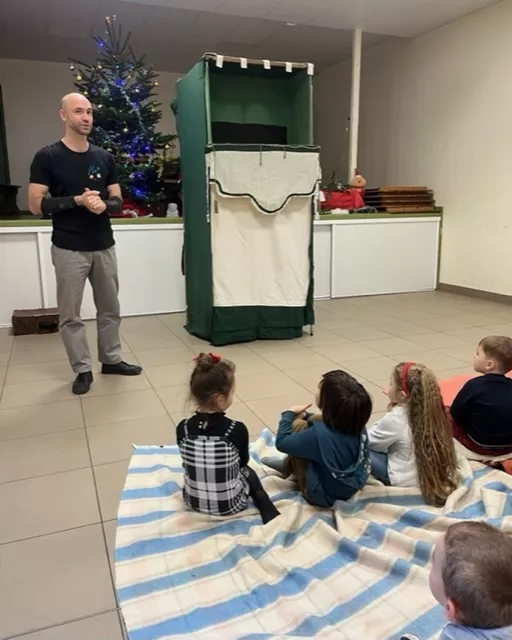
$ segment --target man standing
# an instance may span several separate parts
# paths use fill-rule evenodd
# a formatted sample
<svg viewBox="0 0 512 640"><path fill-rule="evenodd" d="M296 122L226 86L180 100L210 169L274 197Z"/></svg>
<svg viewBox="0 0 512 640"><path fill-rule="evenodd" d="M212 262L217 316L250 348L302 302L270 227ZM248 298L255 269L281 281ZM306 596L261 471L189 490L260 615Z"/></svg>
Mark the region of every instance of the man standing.
<svg viewBox="0 0 512 640"><path fill-rule="evenodd" d="M53 219L52 258L56 273L58 306L60 317L60 331L72 369L76 375L72 390L76 395L89 392L93 380L91 355L87 341L85 327L80 316L83 295L86 279L90 280L97 312L98 352L103 374L134 376L142 372L141 367L122 362L119 332L120 316L118 274L114 240L109 214L122 210L122 197L114 159L111 154L89 143L88 138L93 126L92 104L81 94L73 93L62 98L60 116L65 126L65 135L59 142L45 147L36 153L31 166L28 196L30 209L33 214L42 214Z"/></svg>

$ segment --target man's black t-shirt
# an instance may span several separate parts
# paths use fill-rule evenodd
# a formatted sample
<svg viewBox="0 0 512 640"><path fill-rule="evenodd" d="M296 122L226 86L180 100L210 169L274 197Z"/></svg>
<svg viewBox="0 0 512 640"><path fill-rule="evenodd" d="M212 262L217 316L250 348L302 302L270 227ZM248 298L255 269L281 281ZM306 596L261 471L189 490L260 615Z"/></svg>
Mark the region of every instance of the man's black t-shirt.
<svg viewBox="0 0 512 640"><path fill-rule="evenodd" d="M118 182L117 170L113 156L105 150L91 144L86 152L75 152L68 148L63 142L59 141L42 149L36 153L30 169L30 182L47 186L52 197L65 197L81 195L87 189L99 191L102 199L106 200L108 196L107 187ZM106 212L98 215L83 207L75 207L54 214L52 242L58 248L75 251L95 251L107 249L115 244L110 219Z"/></svg>

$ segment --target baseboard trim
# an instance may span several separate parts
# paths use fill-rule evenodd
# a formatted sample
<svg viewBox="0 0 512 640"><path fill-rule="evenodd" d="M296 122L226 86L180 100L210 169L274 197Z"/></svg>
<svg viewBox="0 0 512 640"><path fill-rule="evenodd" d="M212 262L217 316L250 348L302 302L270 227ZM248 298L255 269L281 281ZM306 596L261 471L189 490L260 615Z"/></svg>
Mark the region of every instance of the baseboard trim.
<svg viewBox="0 0 512 640"><path fill-rule="evenodd" d="M438 285L438 290L446 292L480 299L505 304L512 305L512 296L464 287L461 286L448 284L439 282Z"/></svg>

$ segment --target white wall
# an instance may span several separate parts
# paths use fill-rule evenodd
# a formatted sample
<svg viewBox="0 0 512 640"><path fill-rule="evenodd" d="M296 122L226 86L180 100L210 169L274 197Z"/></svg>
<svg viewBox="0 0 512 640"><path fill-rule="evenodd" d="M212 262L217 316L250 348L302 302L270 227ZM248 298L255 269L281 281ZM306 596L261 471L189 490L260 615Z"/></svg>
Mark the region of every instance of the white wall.
<svg viewBox="0 0 512 640"><path fill-rule="evenodd" d="M62 137L62 128L58 113L60 98L66 93L74 90L72 75L68 64L19 60L0 59L0 84L2 88L5 114L11 183L22 185L18 202L21 208L26 208L26 187L29 176L29 166L36 151L43 146L54 142ZM175 83L179 76L171 73L161 73L159 79L159 99L162 103L163 117L159 126L160 131L175 133L175 119L168 105L175 96Z"/></svg>
<svg viewBox="0 0 512 640"><path fill-rule="evenodd" d="M343 182L347 180L349 162L348 160L349 140L348 127L350 114L351 84L351 61L347 60L325 71L314 79L314 120L315 142L321 144L321 160L323 184L327 184L334 172Z"/></svg>
<svg viewBox="0 0 512 640"><path fill-rule="evenodd" d="M413 184L434 187L437 200L445 209L440 280L445 283L512 296L512 206L508 180L512 173L512 0L506 0L413 40L391 40L363 53L363 63L359 168L371 185ZM321 110L330 119L317 128L317 142L324 146L323 157L327 167L345 151L337 148L345 122L327 109L322 96ZM344 84L346 75L344 64L327 72L335 85L335 76ZM326 75L322 74L319 81L321 85Z"/></svg>

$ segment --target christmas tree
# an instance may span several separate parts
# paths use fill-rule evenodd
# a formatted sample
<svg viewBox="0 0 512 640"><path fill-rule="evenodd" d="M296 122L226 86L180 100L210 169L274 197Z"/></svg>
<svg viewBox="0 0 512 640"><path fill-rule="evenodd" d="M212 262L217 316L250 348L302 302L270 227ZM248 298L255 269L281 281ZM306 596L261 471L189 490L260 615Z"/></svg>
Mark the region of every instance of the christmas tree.
<svg viewBox="0 0 512 640"><path fill-rule="evenodd" d="M76 88L90 100L94 108L95 125L90 138L93 143L112 153L116 159L123 195L137 203L145 204L164 200L162 174L164 162L172 157L176 136L159 133L154 130L162 117L161 104L155 100L158 75L151 66L145 65L145 56L138 58L130 45L131 31L123 38L122 26L116 24L116 15L105 19L105 37L93 36L98 48L97 60L91 65L75 60L71 61L70 68L74 75Z"/></svg>

